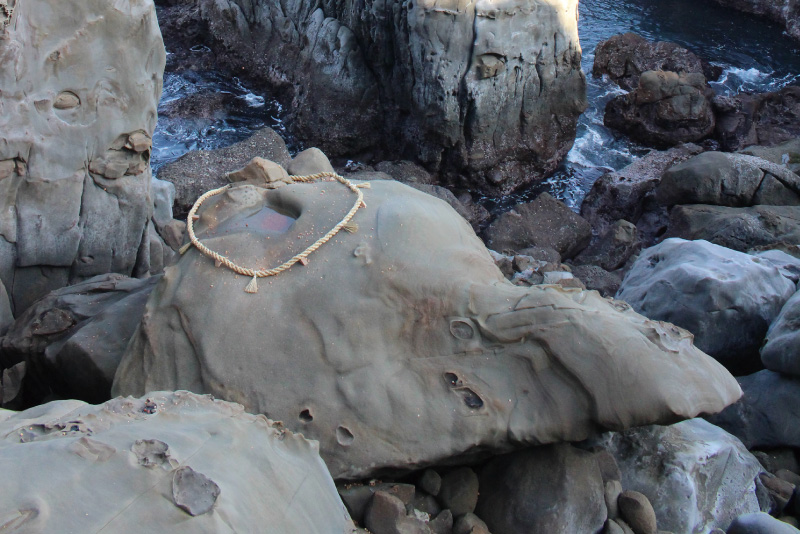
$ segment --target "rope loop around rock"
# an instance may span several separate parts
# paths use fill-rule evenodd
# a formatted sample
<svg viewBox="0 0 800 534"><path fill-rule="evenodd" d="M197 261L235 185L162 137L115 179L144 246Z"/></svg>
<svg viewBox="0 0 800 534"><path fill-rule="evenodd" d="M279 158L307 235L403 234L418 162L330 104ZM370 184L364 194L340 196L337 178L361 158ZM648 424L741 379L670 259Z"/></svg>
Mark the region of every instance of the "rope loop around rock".
<svg viewBox="0 0 800 534"><path fill-rule="evenodd" d="M249 293L258 293L257 279L278 275L299 262L305 263L310 255L331 239L343 229L352 233L359 228L350 222L360 208L366 207L361 189L369 187L369 183L355 184L334 172L323 172L307 176L289 176L288 183L310 183L326 178L330 178L344 185L357 196L356 201L344 218L314 243L277 267L269 269L253 269L240 266L226 257L206 247L196 236L194 230L194 219L199 208L208 199L223 193L232 187L232 183L207 192L198 198L189 212L187 220L187 231L190 241L181 250L181 254L185 253L188 248L193 246L206 256L214 260L217 266L224 266L238 274L253 278L244 290Z"/></svg>

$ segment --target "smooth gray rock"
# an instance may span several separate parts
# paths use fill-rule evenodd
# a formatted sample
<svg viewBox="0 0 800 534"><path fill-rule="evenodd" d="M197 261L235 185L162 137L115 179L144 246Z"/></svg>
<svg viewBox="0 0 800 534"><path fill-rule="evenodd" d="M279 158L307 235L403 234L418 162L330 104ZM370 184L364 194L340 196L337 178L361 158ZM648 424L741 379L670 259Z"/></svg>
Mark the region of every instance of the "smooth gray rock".
<svg viewBox="0 0 800 534"><path fill-rule="evenodd" d="M442 478L441 486L437 498L442 506L442 508L450 509L455 517L468 513L474 512L478 500L479 486L478 476L470 467L462 467L446 473Z"/></svg>
<svg viewBox="0 0 800 534"><path fill-rule="evenodd" d="M719 414L709 417L709 421L736 436L750 449L755 448L770 449L784 447L800 448L800 405L797 401L800 391L800 379L779 374L769 370L764 370L751 375L737 378L744 392L742 399Z"/></svg>
<svg viewBox="0 0 800 534"><path fill-rule="evenodd" d="M724 247L744 252L760 246L775 244L781 242L800 243L800 206L772 206L760 205L747 208L737 208L698 204L696 205L675 206L670 212L669 228L664 237L678 237L691 240L705 240Z"/></svg>
<svg viewBox="0 0 800 534"><path fill-rule="evenodd" d="M523 534L533 532L597 532L602 529L607 517L602 477L593 454L575 448L567 444L560 444L529 449L493 459L482 469L480 477L480 494L476 514L484 520L491 531L509 534Z"/></svg>
<svg viewBox="0 0 800 534"><path fill-rule="evenodd" d="M766 513L760 512L745 514L735 519L731 526L727 529L726 534L796 534L800 533L798 529L773 517Z"/></svg>
<svg viewBox="0 0 800 534"><path fill-rule="evenodd" d="M760 510L756 489L755 479L763 469L756 459L738 439L719 428L701 419L695 419L666 427L658 426L642 427L622 433L603 434L598 443L615 456L622 472L622 486L627 489L637 491L648 497L654 509L659 529L681 534L705 532L715 527L726 528L735 517L741 514Z"/></svg>
<svg viewBox="0 0 800 534"><path fill-rule="evenodd" d="M518 287L506 281L469 225L444 202L393 181L376 180L364 191L366 207L356 213L357 233L342 232L309 256L307 265L298 264L275 277L259 279L257 294L244 292L253 279L220 267L193 247L166 274L149 299L144 317L114 378L117 394L160 389L187 389L239 400L252 411L280 418L287 426L320 441L321 452L336 479L359 479L388 471L416 471L431 465L468 463L473 458L544 442L579 441L601 428L623 429L636 425L668 421L718 411L739 398L739 387L728 372L669 326L645 319L623 303L605 300L596 293L550 286ZM202 242L245 265L275 266L305 248L342 219L355 201L353 193L339 183L320 182L267 188L237 185L205 203L194 228ZM637 376L637 381L620 383L621 376Z"/></svg>
<svg viewBox="0 0 800 534"><path fill-rule="evenodd" d="M297 154L288 164L286 168L290 175L305 176L323 172L335 172L326 155L318 148L312 147Z"/></svg>
<svg viewBox="0 0 800 534"><path fill-rule="evenodd" d="M53 402L22 412L0 411L0 458L3 464L0 492L3 496L4 526L23 532L96 532L104 529L117 533L161 532L198 533L251 532L255 525L268 525L270 531L319 534L356 532L315 444L262 416L248 415L240 405L184 392L154 392L140 399L118 398L95 407L78 401ZM136 460L143 454L151 459L143 463Z"/></svg>
<svg viewBox="0 0 800 534"><path fill-rule="evenodd" d="M764 365L767 369L781 373L800 377L800 292L797 292L787 301L779 314L772 323L767 333L764 345L761 349L761 358Z"/></svg>
<svg viewBox="0 0 800 534"><path fill-rule="evenodd" d="M764 260L703 241L687 241L680 239L669 239L642 252L622 282L617 298L628 302L635 310L652 319L671 322L693 333L696 345L730 369L746 372L760 367L758 351L770 325L785 303L796 291L795 283L783 276L778 268Z"/></svg>
<svg viewBox="0 0 800 534"><path fill-rule="evenodd" d="M618 505L621 516L631 528L635 534L658 534L657 522L655 512L648 498L640 492L630 490L626 490L619 496Z"/></svg>
<svg viewBox="0 0 800 534"><path fill-rule="evenodd" d="M425 166L448 172L454 181L465 175L467 187L504 193L553 171L573 143L577 118L585 108L585 79L580 66L581 55L577 30L577 0L538 2L515 0L498 5L493 2L376 2L365 6L353 0L320 3L309 0L292 0L277 4L273 0L187 1L187 14L197 13L218 43L218 59L292 98L290 117L294 131L306 145L317 146L330 156L370 152L383 154L387 159L414 153Z"/></svg>
<svg viewBox="0 0 800 534"><path fill-rule="evenodd" d="M515 251L534 246L554 248L564 258L571 258L587 246L591 238L591 229L587 221L573 212L562 202L555 199L547 193L542 193L533 202L518 204L514 209L499 216L486 230L487 246L498 251Z"/></svg>
<svg viewBox="0 0 800 534"><path fill-rule="evenodd" d="M107 272L146 277L150 270L148 225L153 215L150 165L151 138L156 124L156 109L161 94L165 52L152 0L125 0L111 3L100 0L66 0L55 3L42 0L4 1L11 18L0 23L0 109L0 240L3 244L0 276L10 294L16 314L50 291Z"/></svg>
<svg viewBox="0 0 800 534"><path fill-rule="evenodd" d="M384 491L376 491L367 507L364 518L364 525L371 533L378 534L431 534L430 530L426 524L418 519L407 515L405 506L399 498Z"/></svg>

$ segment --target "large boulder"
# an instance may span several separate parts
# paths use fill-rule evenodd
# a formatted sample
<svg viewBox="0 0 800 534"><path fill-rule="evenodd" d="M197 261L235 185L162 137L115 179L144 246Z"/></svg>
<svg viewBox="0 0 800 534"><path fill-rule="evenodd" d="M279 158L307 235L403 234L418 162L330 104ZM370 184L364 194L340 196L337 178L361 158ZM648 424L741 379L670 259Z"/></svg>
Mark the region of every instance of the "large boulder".
<svg viewBox="0 0 800 534"><path fill-rule="evenodd" d="M676 206L670 210L668 228L664 237L677 237L689 240L705 240L724 247L739 251L746 251L759 247L774 245L781 243L800 243L800 206L780 206L758 205L751 207L739 208L699 204Z"/></svg>
<svg viewBox="0 0 800 534"><path fill-rule="evenodd" d="M241 402L250 412L267 414L321 442L321 452L335 478L362 478L385 471L414 469L438 462L461 462L492 452L504 452L530 444L580 440L600 428L620 429L717 411L739 398L738 384L719 364L693 347L684 331L636 315L627 305L602 298L598 294L552 286L518 287L507 282L470 226L447 203L393 181L374 181L364 194L365 207L356 212L357 233L339 233L301 263L259 283L250 276L240 276L192 248L167 273L151 295L142 322L119 367L113 389L116 395L159 389L187 389ZM247 185L231 186L203 204L194 228L204 245L221 252L243 266L274 267L319 239L349 211L358 198L340 183L323 181L305 184L266 183L264 188Z"/></svg>
<svg viewBox="0 0 800 534"><path fill-rule="evenodd" d="M295 132L306 145L317 146L331 156L356 155L368 151L383 160L415 153L421 162L459 182L464 174L468 187L501 194L554 170L573 144L577 119L586 106L585 88L577 26L577 0L512 0L499 5L493 1L372 2L368 7L354 0L321 3L309 0L291 0L277 5L273 0L192 0L184 9L198 13L214 38L219 61L266 84L291 101L289 117Z"/></svg>
<svg viewBox="0 0 800 534"><path fill-rule="evenodd" d="M773 146L800 137L800 86L788 86L774 92L749 94L743 93L732 96L717 96L711 101L716 117L715 136L719 141L722 149L728 151L738 150L753 145Z"/></svg>
<svg viewBox="0 0 800 534"><path fill-rule="evenodd" d="M800 377L800 292L796 292L787 302L771 325L767 333L764 345L761 350L761 358L765 367L773 371Z"/></svg>
<svg viewBox="0 0 800 534"><path fill-rule="evenodd" d="M134 276L145 276L150 270L153 207L150 165L151 139L156 123L156 110L161 92L165 53L152 0L66 0L57 2L4 0L0 16L0 242L0 277L10 294L16 314L50 291L109 271Z"/></svg>
<svg viewBox="0 0 800 534"><path fill-rule="evenodd" d="M748 372L760 368L758 351L770 325L785 303L796 290L794 282L784 276L774 264L766 260L718 246L705 241L688 241L676 238L667 240L642 252L625 278L616 297L625 300L638 312L652 319L671 322L692 332L697 346L735 372Z"/></svg>
<svg viewBox="0 0 800 534"><path fill-rule="evenodd" d="M628 94L618 96L608 102L605 109L604 122L606 126L624 133L637 142L657 148L666 148L682 143L699 141L710 135L714 130L715 120L709 99L711 92L707 87L705 77L700 73L678 73L667 71L647 71L641 74L637 88Z"/></svg>
<svg viewBox="0 0 800 534"><path fill-rule="evenodd" d="M742 399L719 414L708 418L714 424L726 430L737 437L749 448L770 449L786 447L800 448L800 405L797 401L800 396L800 378L787 376L768 370L763 370L757 373L737 379L745 393Z"/></svg>
<svg viewBox="0 0 800 534"><path fill-rule="evenodd" d="M567 443L529 449L492 459L480 472L480 493L476 514L485 521L491 532L510 534L526 534L534 532L595 533L602 529L607 517L607 510L604 498L604 486L601 471L593 454L573 447Z"/></svg>
<svg viewBox="0 0 800 534"><path fill-rule="evenodd" d="M711 74L710 69L692 52L674 43L661 41L652 42L637 34L629 32L624 34L615 35L599 43L596 48L592 72L594 76L606 75L624 89L629 91L637 89L640 75L647 71L665 71L690 73Z"/></svg>
<svg viewBox="0 0 800 534"><path fill-rule="evenodd" d="M608 433L592 442L612 454L621 470L623 487L644 494L654 506L659 529L677 534L691 534L708 531L714 528L726 529L737 515L761 511L755 480L764 468L736 437L701 419L694 419L670 426L652 426L637 428L621 433Z"/></svg>
<svg viewBox="0 0 800 534"><path fill-rule="evenodd" d="M20 532L99 532L131 533L148 532L203 533L254 532L268 527L270 532L349 533L356 532L314 443L259 415L246 414L240 405L186 392L158 392L141 399L117 398L97 407L77 401L58 401L18 413L0 411L0 460L3 466L0 488L3 499L3 527Z"/></svg>
<svg viewBox="0 0 800 534"><path fill-rule="evenodd" d="M160 277L139 280L113 274L98 276L81 283L54 291L38 301L19 316L0 344L0 368L9 368L21 362L26 362L26 379L28 386L23 404L30 405L53 393L63 398L72 398L94 403L104 402L109 399L112 382L119 362L144 313L145 303Z"/></svg>
<svg viewBox="0 0 800 534"><path fill-rule="evenodd" d="M672 167L664 174L657 189L656 197L659 202L668 206L679 204L707 204L738 207L757 205L800 205L800 176L780 165L750 155L715 152L705 152Z"/></svg>
<svg viewBox="0 0 800 534"><path fill-rule="evenodd" d="M588 222L568 208L565 204L546 193L542 193L532 202L519 204L509 211L499 216L486 230L487 244L494 251L517 251L534 246L553 248L565 259L573 257L587 246L591 239L591 229Z"/></svg>

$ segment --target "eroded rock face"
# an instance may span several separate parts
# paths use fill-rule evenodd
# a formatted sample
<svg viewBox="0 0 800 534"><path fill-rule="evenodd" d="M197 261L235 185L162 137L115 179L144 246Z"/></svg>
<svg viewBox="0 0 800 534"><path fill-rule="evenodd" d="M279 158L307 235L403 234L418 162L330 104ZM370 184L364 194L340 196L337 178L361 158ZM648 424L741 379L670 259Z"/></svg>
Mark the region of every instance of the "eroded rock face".
<svg viewBox="0 0 800 534"><path fill-rule="evenodd" d="M68 0L55 3L38 0L19 2L2 2L14 13L0 24L0 258L0 276L10 293L17 314L48 291L103 273L146 274L150 269L149 227L152 215L150 158L151 138L156 122L156 107L161 91L165 54L152 0L127 0L111 3L100 0Z"/></svg>
<svg viewBox="0 0 800 534"><path fill-rule="evenodd" d="M466 174L468 186L495 193L506 192L554 169L573 143L577 117L585 108L585 79L580 66L581 53L577 30L577 0L477 0L424 0L420 2L313 2L309 0L235 0L231 1L195 0L201 17L227 52L223 53L228 61L279 90L288 90L293 98L292 121L298 134L308 145L319 146L329 157L366 151L382 151L385 159L414 154L424 165L449 175Z"/></svg>
<svg viewBox="0 0 800 534"><path fill-rule="evenodd" d="M470 226L445 202L392 181L374 181L365 192L366 207L356 214L357 233L341 233L310 256L307 265L298 264L276 277L260 279L258 294L243 292L249 281L192 249L168 270L147 303L146 314L115 376L114 394L174 388L205 392L243 403L251 412L268 414L321 443L322 455L335 478L359 478L390 469L412 469L443 461L456 462L492 451L500 452L531 444L581 440L599 428L621 428L719 411L740 395L736 381L717 363L692 346L687 333L670 325L646 320L624 304L604 299L597 294L553 286L517 287L507 282ZM248 185L235 186L205 203L195 227L203 242L245 266L277 266L332 228L351 207L355 196L339 183L321 182L266 189Z"/></svg>
<svg viewBox="0 0 800 534"><path fill-rule="evenodd" d="M154 532L207 533L248 532L266 525L273 532L351 533L355 530L319 453L317 444L290 432L262 416L247 414L240 405L184 392L151 393L146 399L118 398L96 407L77 401L59 401L22 412L0 412L0 456L4 465L0 488L3 495L4 526L26 532L94 532L104 529L121 533Z"/></svg>

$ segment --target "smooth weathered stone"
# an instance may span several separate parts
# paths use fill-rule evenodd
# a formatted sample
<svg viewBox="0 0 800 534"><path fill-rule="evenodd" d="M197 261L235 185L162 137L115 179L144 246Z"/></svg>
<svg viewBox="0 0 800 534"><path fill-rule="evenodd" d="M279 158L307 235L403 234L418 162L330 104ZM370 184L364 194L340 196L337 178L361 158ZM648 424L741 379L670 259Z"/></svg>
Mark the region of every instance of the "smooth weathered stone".
<svg viewBox="0 0 800 534"><path fill-rule="evenodd" d="M602 436L598 443L615 456L622 472L622 487L639 492L648 497L654 509L659 528L677 533L705 532L715 527L726 528L735 517L743 513L760 511L754 480L762 470L760 464L735 437L703 420L696 419L665 427L655 426L638 428L622 433L613 433Z"/></svg>
<svg viewBox="0 0 800 534"><path fill-rule="evenodd" d="M26 532L96 532L104 529L117 533L160 532L193 533L251 532L255 526L268 526L270 531L320 534L333 532L352 533L354 528L315 444L263 417L245 413L242 406L186 392L158 392L141 399L117 398L97 407L77 401L58 401L18 413L0 411L0 457L4 466L0 486L3 497L4 526ZM137 461L136 452L152 458L147 464Z"/></svg>
<svg viewBox="0 0 800 534"><path fill-rule="evenodd" d="M735 519L725 534L799 534L800 530L777 519L766 513L760 512L745 514Z"/></svg>
<svg viewBox="0 0 800 534"><path fill-rule="evenodd" d="M291 175L301 176L305 176L323 172L335 172L332 166L326 155L318 148L312 147L299 153L288 163L287 170Z"/></svg>
<svg viewBox="0 0 800 534"><path fill-rule="evenodd" d="M466 513L458 518L453 526L453 534L490 534L488 527L485 522L473 513Z"/></svg>
<svg viewBox="0 0 800 534"><path fill-rule="evenodd" d="M10 20L0 25L0 164L0 234L13 248L13 271L0 271L17 313L51 290L110 272L144 277L150 270L147 226L153 214L149 145L156 123L156 110L161 92L165 53L152 0L127 0L111 3L99 0L66 0L55 3L39 0L12 3ZM52 268L61 272L50 277Z"/></svg>
<svg viewBox="0 0 800 534"><path fill-rule="evenodd" d="M384 491L377 491L372 498L366 509L364 520L364 524L371 533L378 534L431 534L430 530L425 523L415 518L406 515L406 509L403 503L399 498Z"/></svg>
<svg viewBox="0 0 800 534"><path fill-rule="evenodd" d="M444 509L450 509L454 516L457 517L474 511L478 500L479 484L478 477L474 471L468 467L463 467L446 473L442 478L441 486L437 498Z"/></svg>
<svg viewBox="0 0 800 534"><path fill-rule="evenodd" d="M771 324L765 338L765 342L761 350L761 360L766 368L777 372L800 377L800 292L796 292L785 304L779 314Z"/></svg>
<svg viewBox="0 0 800 534"><path fill-rule="evenodd" d="M438 472L432 469L426 469L422 474L418 482L419 487L424 491L433 496L437 496L441 488L442 479Z"/></svg>
<svg viewBox="0 0 800 534"><path fill-rule="evenodd" d="M796 174L800 173L800 138L794 138L773 146L767 146L753 145L740 150L740 153L758 157L779 165L783 166Z"/></svg>
<svg viewBox="0 0 800 534"><path fill-rule="evenodd" d="M631 528L635 534L658 534L656 518L655 512L648 498L641 493L630 490L625 490L619 497L618 502L619 512L626 522Z"/></svg>
<svg viewBox="0 0 800 534"><path fill-rule="evenodd" d="M738 378L740 384L745 393L742 399L719 414L708 418L714 424L719 426L739 438L749 449L756 448L770 449L784 447L800 448L800 403L796 403L800 392L800 378L782 375L766 369L752 375Z"/></svg>
<svg viewBox="0 0 800 534"><path fill-rule="evenodd" d="M415 494L415 490L414 486L409 484L389 483L378 483L373 485L347 485L338 489L339 494L353 519L360 522L363 521L365 511L374 494L378 491L381 491L397 498L402 502L404 506L409 504L412 500Z"/></svg>
<svg viewBox="0 0 800 534"><path fill-rule="evenodd" d="M671 322L693 333L696 345L729 368L745 372L760 368L758 351L770 325L785 303L796 290L795 284L781 274L780 270L768 261L702 241L687 241L680 239L669 239L642 252L622 282L617 298L628 302L635 310L652 319Z"/></svg>
<svg viewBox="0 0 800 534"><path fill-rule="evenodd" d="M694 347L684 333L636 314L624 303L607 301L596 293L545 286L519 288L506 281L469 225L444 202L394 181L375 181L364 191L366 206L354 217L357 233L342 232L310 256L307 265L298 264L280 275L260 280L258 294L243 291L253 280L221 267L192 247L165 275L150 298L142 322L115 377L115 393L168 388L193 390L239 400L252 412L265 413L317 440L334 478L358 479L389 470L416 470L443 462L462 464L475 457L545 442L579 441L600 429L621 429L719 411L740 397L737 383L719 364ZM339 183L319 182L264 189L248 186L233 187L204 204L194 229L208 247L223 251L242 265L275 266L308 246L336 224L353 205L355 195Z"/></svg>
<svg viewBox="0 0 800 534"><path fill-rule="evenodd" d="M532 532L597 532L601 530L607 517L601 472L592 454L566 444L528 449L493 459L482 469L480 477L480 494L476 514L484 520L491 531L512 534L522 534Z"/></svg>

